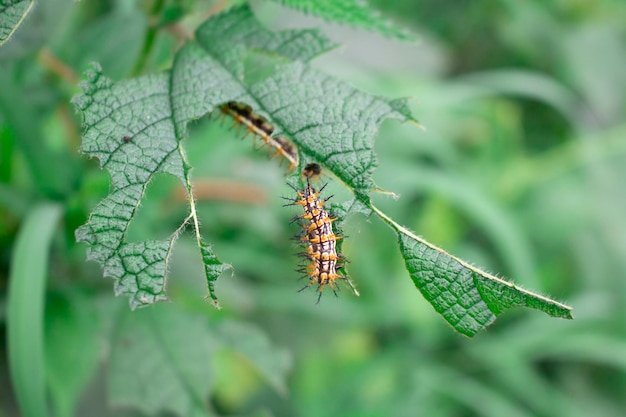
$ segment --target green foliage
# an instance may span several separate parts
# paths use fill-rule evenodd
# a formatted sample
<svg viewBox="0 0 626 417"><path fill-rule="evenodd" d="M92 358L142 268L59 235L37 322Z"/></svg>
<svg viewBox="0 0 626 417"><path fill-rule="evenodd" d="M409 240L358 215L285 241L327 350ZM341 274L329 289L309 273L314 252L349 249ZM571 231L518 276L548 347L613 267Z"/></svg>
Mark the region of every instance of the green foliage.
<svg viewBox="0 0 626 417"><path fill-rule="evenodd" d="M3 0L0 4L0 46L8 40L24 19L34 4L34 0Z"/></svg>
<svg viewBox="0 0 626 417"><path fill-rule="evenodd" d="M167 311L160 307L135 313L121 312L122 316L115 330L111 355L111 369L109 385L112 402L117 405L133 406L149 415L167 411L182 415L203 415L206 405L204 398L209 389L212 378L211 358L216 345L201 318L176 311ZM154 381L148 385L144 381Z"/></svg>
<svg viewBox="0 0 626 417"><path fill-rule="evenodd" d="M75 293L69 294L55 294L47 300L45 319L45 372L46 380L54 406L55 415L61 417L70 417L75 415L76 408L86 386L93 378L97 370L99 358L101 354L102 339L101 335L102 327L100 318L93 300Z"/></svg>
<svg viewBox="0 0 626 417"><path fill-rule="evenodd" d="M109 388L112 402L120 406L131 406L150 415L169 411L180 415L206 415L209 408L206 397L214 382L216 362L213 358L218 350L225 349L237 351L251 362L276 390L286 393L285 378L290 366L289 356L284 350L273 347L265 335L252 325L229 321L210 326L199 316L174 308L161 305L154 308L131 313L125 309L120 311L113 335L111 356Z"/></svg>
<svg viewBox="0 0 626 417"><path fill-rule="evenodd" d="M165 277L170 252L178 232L174 232L168 240L126 243L126 232L151 178L160 173L168 173L177 177L192 195L184 150L179 146L188 122L215 110L219 104L232 100L242 101L267 114L275 127L294 141L303 160L312 160L320 163L351 189L357 200L373 209L368 198L375 187L372 175L377 162L373 149L375 133L386 118L416 121L411 115L405 100L392 101L364 93L297 60L308 60L332 45L316 32L290 31L272 34L254 22L248 7L238 7L206 22L198 30L197 43L189 42L180 52L170 73L144 77L117 83L110 82L96 69L83 86L84 94L74 101L85 117L82 151L100 159L102 165L111 173L115 191L95 209L88 224L77 230L77 240L90 243L89 258L104 265L104 275L116 279L116 293L130 296L132 308L165 299ZM472 336L493 321L503 310L516 306L526 306L543 310L554 316L571 318L568 307L520 289L450 256L442 250L426 246L413 235L396 228L400 237L401 251L416 285L433 305L458 332ZM276 72L250 84L244 78L243 59L248 49L260 50L297 61L277 66ZM200 237L192 197L189 197L198 244L201 249L210 298L217 302L213 283L228 266L221 263ZM308 41L312 37L311 47L304 49L299 47L303 39Z"/></svg>
<svg viewBox="0 0 626 417"><path fill-rule="evenodd" d="M231 348L240 354L240 358L247 358L257 371L277 392L283 395L288 394L288 389L286 384L286 380L292 367L291 355L285 349L273 346L267 335L254 326L249 324L232 321L223 321L216 329L216 337L222 346Z"/></svg>

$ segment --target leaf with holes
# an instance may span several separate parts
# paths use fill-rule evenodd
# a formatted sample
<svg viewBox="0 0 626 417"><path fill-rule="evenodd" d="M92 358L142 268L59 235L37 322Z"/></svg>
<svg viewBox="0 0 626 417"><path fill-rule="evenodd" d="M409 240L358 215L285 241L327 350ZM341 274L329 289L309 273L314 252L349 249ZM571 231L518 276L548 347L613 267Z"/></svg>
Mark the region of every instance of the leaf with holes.
<svg viewBox="0 0 626 417"><path fill-rule="evenodd" d="M88 259L96 261L103 265L104 275L115 279L115 293L129 296L131 308L148 304L165 299L165 273L167 269L167 261L176 237L175 233L168 239L162 241L126 242L125 237L130 223L140 203L149 181L158 173L172 174L185 184L189 181L171 119L171 109L169 103L169 78L167 74L151 75L132 80L114 83L101 74L98 66L88 73L88 79L81 84L84 94L75 98L73 102L83 115L85 128L81 150L99 159L101 164L111 175L113 190L91 213L88 223L76 230L76 240L88 243Z"/></svg>
<svg viewBox="0 0 626 417"><path fill-rule="evenodd" d="M308 65L309 59L335 46L316 30L271 32L259 24L246 6L239 6L210 19L197 30L196 41L188 41L177 54L170 72L114 83L103 76L96 67L83 85L84 94L75 99L76 106L82 111L85 123L82 151L99 159L112 176L113 192L96 207L87 224L77 230L77 239L89 243L89 257L104 265L104 274L115 279L116 293L128 295L134 308L165 298L165 276L169 256L177 234L188 221L192 222L205 271L209 296L218 305L214 287L216 279L229 266L220 262L200 234L189 174L190 169L179 141L185 136L187 123L213 111L229 101L242 101L268 119L274 127L273 135L282 134L294 143L301 162L314 161L321 164L354 193L354 200L340 210L343 217L354 212L376 213L398 233L400 248L410 274L418 288L444 318L459 332L471 336L489 324L506 309L517 306L526 306L544 311L555 317L571 318L571 308L527 291L476 268L432 245L400 226L371 204L370 194L378 189L371 178L378 161L372 147L374 138L382 122L388 119L417 122L411 113L405 99L392 100L367 94ZM160 241L126 242L126 232L149 182L157 173L167 173L179 179L187 189L191 213L179 230L173 231L169 239ZM260 54L272 63L273 71L263 77L245 78L251 73L245 62Z"/></svg>
<svg viewBox="0 0 626 417"><path fill-rule="evenodd" d="M376 160L373 150L373 139L379 124L387 117L406 118L393 101L371 96L297 62L282 66L274 76L249 86L243 79L243 59L250 49L260 50L289 59L306 60L335 46L315 30L272 32L258 24L247 7L242 6L215 17L198 29L198 42L189 42L178 52L172 71L114 83L107 79L96 66L81 86L84 92L73 101L83 115L85 128L81 150L88 155L97 157L111 175L114 191L93 210L87 224L76 230L77 241L89 243L88 258L103 265L104 275L115 279L115 293L129 296L131 308L150 304L165 298L167 264L179 230L174 231L168 239L160 241L127 242L126 234L149 183L157 173L165 173L177 177L189 192L192 220L205 269L209 296L218 307L214 286L216 279L229 265L221 263L200 236L184 149L180 145L188 122L207 114L226 101L239 100L256 105L259 110L271 115L278 128L291 137L304 155L321 161L353 188L360 199L366 201L374 185L371 176ZM306 102L328 108L325 119L302 109ZM303 82L309 84L308 88L296 90L294 95L287 90Z"/></svg>
<svg viewBox="0 0 626 417"><path fill-rule="evenodd" d="M270 77L251 86L248 92L269 115L277 127L295 142L304 158L319 162L350 188L361 202L368 203L371 192L376 189L372 176L377 163L377 159L373 149L375 136L382 122L387 119L417 121L405 112L405 99L391 100L364 93L345 83L301 63L297 62L282 67Z"/></svg>

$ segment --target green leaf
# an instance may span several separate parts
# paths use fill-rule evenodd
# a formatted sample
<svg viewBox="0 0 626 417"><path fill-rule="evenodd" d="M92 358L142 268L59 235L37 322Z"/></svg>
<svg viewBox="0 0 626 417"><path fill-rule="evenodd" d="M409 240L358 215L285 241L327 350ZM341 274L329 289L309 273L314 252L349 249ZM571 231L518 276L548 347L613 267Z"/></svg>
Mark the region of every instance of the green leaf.
<svg viewBox="0 0 626 417"><path fill-rule="evenodd" d="M515 306L528 306L558 317L571 318L570 308L544 297L531 293L469 265L419 238L394 222L370 203L370 194L377 189L371 176L377 164L373 141L382 122L388 118L417 122L411 113L406 99L389 99L370 95L310 67L306 61L333 45L316 31L296 31L270 32L258 23L244 5L213 17L197 30L196 41L188 42L177 55L171 72L113 83L94 70L83 87L85 94L74 101L85 116L83 151L99 158L103 166L111 172L114 190L93 212L88 223L77 231L77 238L90 244L89 257L104 264L105 275L116 279L116 292L130 295L132 307L163 299L168 256L176 236L188 220L192 220L205 269L209 296L218 307L213 283L228 266L219 261L201 237L189 177L189 167L179 141L185 136L187 122L204 116L230 100L245 102L271 122L277 134L285 135L296 146L301 161L316 161L354 192L355 200L339 210L342 217L351 213L373 211L397 231L402 253L414 282L435 308L457 331L471 336L489 324L506 309ZM191 215L169 240L125 243L125 233L150 178L160 172L172 174L181 180L189 192ZM252 73L244 65L248 56L261 52L275 61L274 70L269 76L247 80L243 75Z"/></svg>
<svg viewBox="0 0 626 417"><path fill-rule="evenodd" d="M82 300L76 295L70 296L59 296L48 298L45 321L46 327L45 345L46 361L46 377L55 411L55 415L59 417L69 417L74 416L76 406L83 392L96 371L99 363L99 356L101 349L101 342L99 338L100 322L92 299Z"/></svg>
<svg viewBox="0 0 626 417"><path fill-rule="evenodd" d="M285 31L274 34L255 23L248 7L240 7L212 19L198 30L199 43L189 42L178 53L171 73L155 74L116 83L103 76L97 67L88 73L88 80L81 85L84 94L75 98L74 103L83 115L85 128L81 151L98 158L112 176L113 192L94 209L87 224L77 230L76 239L89 244L88 258L104 265L104 275L115 279L115 293L129 296L132 309L165 299L167 262L178 231L167 240L130 243L126 241L126 233L149 182L158 172L177 176L190 191L189 171L179 141L184 137L187 123L204 115L228 100L242 100L269 114L279 129L291 137L302 153L321 162L351 187L362 201L366 201L374 185L371 176L377 160L373 152L373 138L380 123L387 117L406 119L404 115L394 110L394 102L371 96L297 62L284 66L273 76L250 86L242 80L243 68L242 60L248 47L265 50L285 57L306 59L325 50L332 44L315 31ZM213 283L228 266L220 263L197 233L198 244L203 258L210 299L218 306ZM306 110L307 104L329 108L323 116ZM303 49L302 42L314 39L313 46ZM191 217L198 233L197 219L193 207ZM226 41L222 35L232 33L234 40ZM240 19L246 23L242 28L232 22Z"/></svg>
<svg viewBox="0 0 626 417"><path fill-rule="evenodd" d="M328 38L317 29L293 30L285 30L278 32L269 31L258 22L247 5L242 5L215 16L208 20L196 30L196 40L210 53L216 56L227 55L229 50L235 45L243 45L248 49L269 52L285 58L307 62L317 56L332 49L336 48L338 44Z"/></svg>
<svg viewBox="0 0 626 417"><path fill-rule="evenodd" d="M173 95L172 100L177 135L184 136L187 122L201 117L213 110L217 106L229 100L236 99L258 107L258 103L247 92L248 87L243 80L244 67L242 61L250 49L268 52L287 59L307 61L318 55L335 47L334 43L316 30L288 30L275 33L262 27L254 17L248 6L244 5L215 16L199 27L196 33L197 42L188 42L177 55L172 72Z"/></svg>
<svg viewBox="0 0 626 417"><path fill-rule="evenodd" d="M7 300L7 332L9 365L13 387L22 414L26 417L38 417L47 415L47 405L45 389L44 350L44 296L47 276L49 248L56 225L61 213L61 207L51 204L39 204L31 210L19 231L11 262Z"/></svg>
<svg viewBox="0 0 626 417"><path fill-rule="evenodd" d="M22 22L31 9L34 3L34 0L4 0L0 2L0 46L6 42L13 34Z"/></svg>
<svg viewBox="0 0 626 417"><path fill-rule="evenodd" d="M406 100L390 100L364 93L345 83L296 61L295 63L281 67L275 74L262 81L251 86L249 92L270 117L274 124L298 145L300 153L308 159L317 161L352 189L358 199L365 203L369 202L369 195L375 187L372 177L373 172L378 163L373 149L375 136L381 123L388 118L404 121L409 120L416 120L395 109Z"/></svg>
<svg viewBox="0 0 626 417"><path fill-rule="evenodd" d="M175 304L162 304L134 312L122 311L112 342L109 377L109 390L111 402L115 405L134 407L149 415L168 412L183 416L190 415L208 415L208 397L214 374L211 359L215 350L215 344L203 317L186 313L176 308Z"/></svg>
<svg viewBox="0 0 626 417"><path fill-rule="evenodd" d="M95 260L103 265L104 275L115 280L115 294L129 295L132 308L165 299L165 277L167 259L177 234L164 241L150 241L130 243L124 241L126 232L150 179L157 173L170 173L186 183L186 175L171 119L168 78L166 74L151 75L115 84L102 75L99 68L94 68L88 75L88 81L80 84L85 94L74 98L74 105L83 112L85 128L81 150L99 159L101 164L111 175L114 190L91 213L88 223L76 230L77 241L87 242L90 246L88 250L88 259ZM125 137L132 138L127 143Z"/></svg>
<svg viewBox="0 0 626 417"><path fill-rule="evenodd" d="M176 117L177 132L183 132L186 121L202 116L219 104L231 99L245 102L268 117L279 132L288 136L297 145L301 156L321 163L352 189L361 201L368 201L370 193L375 186L371 177L377 163L373 148L374 137L381 123L387 118L416 121L409 112L405 99L390 100L370 95L299 62L283 65L270 77L249 85L243 79L243 47L250 47L250 39L255 39L253 47L296 59L302 56L289 55L289 51L298 50L303 36L293 31L280 32L281 42L276 43L276 38L266 34L264 29L258 29L254 36L244 36L238 48L225 40L224 33L235 25L231 22L218 16L204 24L198 31L197 37L199 45L189 44L179 53L173 72L173 84L176 89L173 105L174 109L187 105L194 111L186 117ZM236 11L247 19L250 13L245 7ZM323 51L324 42L314 48L315 53ZM257 26L248 24L251 29ZM219 85L219 90L213 89Z"/></svg>
<svg viewBox="0 0 626 417"><path fill-rule="evenodd" d="M364 202L369 201L369 195L375 186L371 177L377 162L373 149L374 137L381 123L388 118L417 122L410 112L406 99L391 100L361 92L348 84L309 67L305 62L336 45L314 30L270 32L260 26L246 5L210 19L197 30L196 37L204 52L191 45L179 55L173 73L174 85L184 85L180 94L175 94L175 100L187 103L192 102L196 111L190 118L197 118L225 100L197 92L211 91L211 87L218 85L230 98L245 102L268 117L279 132L287 135L298 147L301 157L319 162L355 191L357 198ZM242 48L266 51L297 61L280 67L273 75L256 83L248 84L243 79ZM180 71L190 65L196 67L191 77L188 70L178 75ZM178 132L188 119L177 120ZM192 97L185 92L195 92ZM222 70L231 74L230 79Z"/></svg>
<svg viewBox="0 0 626 417"><path fill-rule="evenodd" d="M211 246L200 240L200 247L202 259L205 271L205 276L207 280L207 284L208 294L216 308L219 308L218 300L215 294L215 287L214 289L215 282L220 275L227 270L233 268L229 265L221 263L212 250Z"/></svg>
<svg viewBox="0 0 626 417"><path fill-rule="evenodd" d="M402 228L398 228L392 225L398 233L400 249L410 275L416 286L435 309L439 313L459 332L471 337L494 321L498 315L508 308L524 306L540 310L554 317L571 319L571 308L542 296L532 293L470 265Z"/></svg>
<svg viewBox="0 0 626 417"><path fill-rule="evenodd" d="M221 341L226 347L234 349L238 351L253 364L263 378L275 389L281 394L287 395L286 377L292 366L291 356L287 350L278 348L272 345L266 334L256 327L249 324L232 321L225 321L219 325L217 332Z"/></svg>
<svg viewBox="0 0 626 417"><path fill-rule="evenodd" d="M401 29L382 17L379 12L360 0L344 0L340 1L334 0L274 0L274 1L308 14L330 21L342 23L368 30L376 31L386 36L406 40L413 40L416 38L407 31Z"/></svg>
<svg viewBox="0 0 626 417"><path fill-rule="evenodd" d="M104 275L115 279L115 293L129 296L131 309L166 299L165 289L167 265L172 247L179 231L175 231L168 240L130 243L125 241L126 232L150 180L158 173L166 173L176 176L189 189L189 180L181 149L175 133L170 101L169 74L151 75L115 84L101 74L98 67L88 73L88 81L81 85L85 93L75 98L74 103L83 113L85 128L81 150L86 153L99 159L102 166L110 172L113 185L113 192L92 211L88 223L76 230L76 239L89 244L88 259L95 260L103 265ZM216 273L206 277L209 282L214 281L222 269L215 267L219 262L208 248L202 247L202 260L211 259L212 267L206 269L207 274ZM216 297L210 284L210 295L217 305Z"/></svg>

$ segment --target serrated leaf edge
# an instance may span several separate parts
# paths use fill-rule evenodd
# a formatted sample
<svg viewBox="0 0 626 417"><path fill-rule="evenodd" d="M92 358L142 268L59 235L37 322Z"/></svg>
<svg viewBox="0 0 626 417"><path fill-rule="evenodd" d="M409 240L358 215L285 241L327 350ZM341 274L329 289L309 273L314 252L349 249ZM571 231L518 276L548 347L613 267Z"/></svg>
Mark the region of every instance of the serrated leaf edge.
<svg viewBox="0 0 626 417"><path fill-rule="evenodd" d="M552 304L565 310L569 313L573 308L545 296L526 290L511 282L501 279L494 275L480 269L457 257L449 253L435 245L416 235L412 232L404 227L398 224L376 207L370 204L370 208L382 219L398 232L403 234L432 249L452 259L457 262L463 267L468 269L476 274L485 278L491 280L527 295L541 300L549 304ZM570 313L567 318L573 318Z"/></svg>

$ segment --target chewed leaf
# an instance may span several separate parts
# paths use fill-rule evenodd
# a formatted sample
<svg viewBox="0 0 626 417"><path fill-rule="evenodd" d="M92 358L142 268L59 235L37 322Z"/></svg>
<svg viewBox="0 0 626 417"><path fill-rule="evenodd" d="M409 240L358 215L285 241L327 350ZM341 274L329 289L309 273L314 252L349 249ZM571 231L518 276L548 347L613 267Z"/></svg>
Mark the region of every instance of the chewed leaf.
<svg viewBox="0 0 626 417"><path fill-rule="evenodd" d="M271 32L264 28L255 20L247 7L239 7L212 18L197 30L198 44L188 44L179 53L173 71L173 105L178 133L187 121L197 118L229 99L244 102L268 117L279 133L284 134L296 144L301 155L321 163L352 189L361 201L366 202L375 186L371 176L377 163L373 148L373 141L380 125L386 118L415 121L404 99L389 100L362 92L350 85L313 69L303 62L335 45L316 32L306 31L293 31ZM242 58L249 48L266 51L297 61L280 67L273 75L249 86L243 78ZM303 49L303 40L314 36L314 41L306 42L307 47ZM191 109L183 114L176 110L182 107Z"/></svg>
<svg viewBox="0 0 626 417"><path fill-rule="evenodd" d="M246 53L251 49L268 52L289 59L307 61L328 50L333 48L337 45L316 30L287 30L279 32L273 32L260 25L247 5L233 8L206 21L196 32L197 42L188 42L177 55L172 71L172 104L177 134L182 136L187 122L198 118L213 110L216 106L228 100L239 100L258 107L254 98L249 95L243 79L243 60Z"/></svg>
<svg viewBox="0 0 626 417"><path fill-rule="evenodd" d="M309 59L335 45L316 31L287 31L276 33L267 30L256 21L248 8L243 6L213 18L199 30L199 36L205 43L188 42L177 55L171 72L147 76L115 83L103 76L98 68L88 73L88 81L82 84L84 93L73 101L83 115L85 129L81 151L99 159L102 166L110 172L114 190L94 210L87 224L76 231L77 240L89 243L88 257L101 263L104 268L104 275L115 279L116 293L130 296L132 308L148 304L165 298L166 275L168 258L178 231L174 231L168 240L134 243L126 243L126 233L140 203L148 183L158 173L172 174L181 180L187 190L191 189L188 176L189 168L184 160L180 139L184 137L187 122L205 115L225 101L242 98L254 103L242 79L242 60L248 48L275 48L272 52L290 58ZM198 237L198 243L205 269L209 296L218 308L214 284L220 273L229 267L218 260L208 246ZM206 41L211 36L210 30L230 36L216 41Z"/></svg>
<svg viewBox="0 0 626 417"><path fill-rule="evenodd" d="M34 0L8 0L0 3L0 46L8 40L22 22L31 9L34 3Z"/></svg>
<svg viewBox="0 0 626 417"><path fill-rule="evenodd" d="M207 244L203 241L201 241L200 246L202 259L205 271L205 275L207 282L208 295L211 299L216 308L219 308L219 304L215 292L215 282L223 272L229 269L233 269L231 265L222 263L215 255L210 245Z"/></svg>
<svg viewBox="0 0 626 417"><path fill-rule="evenodd" d="M410 115L397 109L406 110L405 100L389 100L371 95L358 90L346 83L318 71L301 63L296 62L281 68L272 76L250 87L250 93L282 131L294 141L303 155L321 163L353 190L357 198L363 202L368 202L370 193L375 186L371 175L377 165L377 159L373 149L375 136L382 122L388 118L404 121L410 120L415 121Z"/></svg>
<svg viewBox="0 0 626 417"><path fill-rule="evenodd" d="M239 78L239 68L228 68L215 56L207 53L201 46L194 42L188 42L177 54L171 73L172 83L172 100L173 116L177 134L182 137L185 133L187 123L191 120L197 119L212 111L217 105L235 97L245 96L245 91ZM235 59L242 59L242 51L237 48L230 52Z"/></svg>
<svg viewBox="0 0 626 417"><path fill-rule="evenodd" d="M471 337L490 324L506 309L523 306L537 309L555 317L572 319L571 308L555 301L522 289L517 286L478 269L448 254L444 251L416 237L397 230L399 237L399 245L408 270L416 286L435 309L439 313L459 332Z"/></svg>
<svg viewBox="0 0 626 417"><path fill-rule="evenodd" d="M149 182L156 174L165 173L173 175L187 186L188 178L174 127L170 103L169 74L150 75L122 82L114 83L102 75L98 67L88 73L88 80L81 85L85 94L75 98L74 103L82 113L85 127L81 150L88 155L97 157L103 167L110 172L113 188L111 194L98 204L91 214L88 223L76 230L77 241L88 243L88 259L98 261L103 267L104 276L115 279L115 294L129 296L131 308L148 305L165 298L167 264L177 233L173 230L170 238L162 241L126 242L126 233L140 203ZM206 274L219 269L219 260L202 249L203 260L212 260ZM216 300L212 284L209 295ZM217 277L212 273L207 279L214 281Z"/></svg>
<svg viewBox="0 0 626 417"><path fill-rule="evenodd" d="M111 175L113 190L93 211L87 224L76 230L76 240L88 243L88 258L103 264L104 276L115 279L115 294L129 296L131 308L154 303L165 298L165 277L167 259L175 237L166 240L131 243L125 242L126 233L150 179L157 173L169 173L184 181L185 177L182 161L171 120L168 79L165 74L145 77L115 84L103 76L97 67L88 74L88 81L82 84L85 94L76 98L73 103L83 112L85 129L83 136L82 151L99 159L101 164Z"/></svg>
<svg viewBox="0 0 626 417"><path fill-rule="evenodd" d="M119 198L112 201L112 208L124 207L124 221L143 192L142 186L157 173L170 173L184 182L185 176L181 156L178 150L178 142L174 132L169 96L169 74L150 75L126 81L113 83L101 74L100 68L96 67L87 74L88 80L80 85L85 93L72 101L83 114L85 127L81 149L84 153L99 158L102 167L109 171L115 190L121 190Z"/></svg>
<svg viewBox="0 0 626 417"><path fill-rule="evenodd" d="M380 14L362 1L356 0L344 0L340 1L332 0L273 0L287 6L291 7L304 13L313 15L326 20L350 25L368 30L376 31L386 36L407 40L412 40L415 38L405 30L400 29L387 20L380 16Z"/></svg>
<svg viewBox="0 0 626 417"><path fill-rule="evenodd" d="M370 195L376 188L372 176L377 160L374 150L374 139L382 122L387 119L416 122L405 99L392 100L368 94L309 66L307 61L335 45L315 30L271 32L258 23L246 5L213 17L197 30L197 41L188 41L177 54L171 71L115 83L103 76L98 68L91 71L82 86L84 93L73 101L84 117L83 152L98 159L111 174L112 191L94 210L86 224L76 231L77 240L89 244L88 257L103 264L104 275L114 278L116 294L129 295L131 307L143 306L165 298L166 275L172 247L180 231L189 223L193 224L207 282L208 296L219 309L214 287L217 279L230 266L219 261L209 245L201 238L189 174L190 168L180 141L185 137L187 123L219 108L253 134L262 135L266 143L288 154L294 167L300 162L316 162L354 192L354 200L336 208L336 226L340 237L343 219L350 213L360 212L368 215L373 211L398 233L400 249L415 285L442 316L459 332L472 336L495 320L505 309L518 306L535 308L557 317L571 318L571 308L527 291L478 269L432 245L396 223L371 204ZM176 176L188 191L190 215L168 239L157 241L127 242L127 231L151 179L161 173ZM271 72L259 71L254 81L245 80L244 61L259 51L272 63ZM340 10L328 2L305 1L300 4L314 11ZM345 4L348 10L356 4L351 1Z"/></svg>

